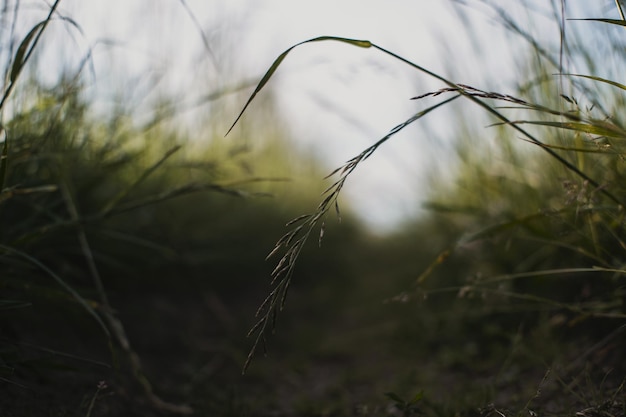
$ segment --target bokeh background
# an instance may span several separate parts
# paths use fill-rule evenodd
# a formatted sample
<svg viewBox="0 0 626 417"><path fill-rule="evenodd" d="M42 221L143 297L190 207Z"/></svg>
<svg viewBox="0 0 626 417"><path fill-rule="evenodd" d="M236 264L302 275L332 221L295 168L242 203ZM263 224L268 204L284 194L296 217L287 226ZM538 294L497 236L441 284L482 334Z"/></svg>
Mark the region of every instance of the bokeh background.
<svg viewBox="0 0 626 417"><path fill-rule="evenodd" d="M4 0L0 13L0 58L5 77L1 115L3 146L0 174L0 416L103 416L126 415L286 416L537 415L623 415L625 309L624 274L623 89L621 78L623 38L618 2L526 1L509 4L493 1L320 1L313 3L278 1L59 1L53 4ZM349 174L335 206L323 214L318 209L341 174L328 175L413 116L460 92L466 95L437 109L395 134ZM299 42L323 35L368 40L398 56L334 41L303 44L290 52L232 128L258 83L280 54ZM255 312L284 282L274 268L295 244L299 255L284 258L292 267L284 308ZM266 259L281 237L300 225L311 226L310 235ZM399 56L463 87L441 92L448 84L400 61ZM262 317L275 320L257 340L253 325ZM503 113L527 134L500 122ZM582 21L575 18L611 18L613 23Z"/></svg>

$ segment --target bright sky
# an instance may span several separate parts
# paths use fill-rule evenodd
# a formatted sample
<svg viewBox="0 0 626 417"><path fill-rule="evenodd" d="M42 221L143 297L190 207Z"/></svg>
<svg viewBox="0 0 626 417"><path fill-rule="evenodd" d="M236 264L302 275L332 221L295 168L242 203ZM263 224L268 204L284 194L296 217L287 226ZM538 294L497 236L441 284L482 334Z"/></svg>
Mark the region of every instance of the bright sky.
<svg viewBox="0 0 626 417"><path fill-rule="evenodd" d="M136 99L151 91L156 79L165 92L174 93L189 100L210 93L210 86L233 81L233 75L242 79L261 76L279 54L295 43L322 35L330 35L369 40L437 73L486 90L514 93L511 82L516 76L512 54L519 51L512 39L487 13L466 7L454 8L451 0L319 0L312 2L288 0L63 0L60 9L82 26L83 35L66 27L56 29L63 41L63 61L77 63L90 47L96 45L93 57L97 90L103 95L114 84L129 89L129 96ZM329 171L351 158L416 112L424 108L425 104L408 100L413 96L440 88L441 84L378 52L335 43L305 45L293 51L270 82L282 113L291 123L291 133L296 142L327 160ZM345 195L366 222L383 230L391 228L404 218L415 215L424 196L426 175L434 169L443 169L442 147L428 132L425 123L416 126L397 136L357 171L345 189ZM556 25L550 19L533 16L532 28L558 40ZM518 2L507 0L507 5L523 24L531 24ZM441 135L453 132L455 125L447 119L434 119ZM205 47L194 18L203 27L210 50ZM475 25L474 38L469 36L462 19ZM476 40L480 46L480 53L472 45Z"/></svg>

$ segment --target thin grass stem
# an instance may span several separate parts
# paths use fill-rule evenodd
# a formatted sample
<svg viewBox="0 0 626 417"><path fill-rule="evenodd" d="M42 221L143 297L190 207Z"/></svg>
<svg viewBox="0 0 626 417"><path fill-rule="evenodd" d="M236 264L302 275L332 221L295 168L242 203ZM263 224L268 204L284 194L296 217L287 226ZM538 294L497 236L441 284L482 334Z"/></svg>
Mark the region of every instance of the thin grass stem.
<svg viewBox="0 0 626 417"><path fill-rule="evenodd" d="M626 18L623 11L622 6L620 3L620 0L615 0L615 3L618 11L622 20L626 21Z"/></svg>

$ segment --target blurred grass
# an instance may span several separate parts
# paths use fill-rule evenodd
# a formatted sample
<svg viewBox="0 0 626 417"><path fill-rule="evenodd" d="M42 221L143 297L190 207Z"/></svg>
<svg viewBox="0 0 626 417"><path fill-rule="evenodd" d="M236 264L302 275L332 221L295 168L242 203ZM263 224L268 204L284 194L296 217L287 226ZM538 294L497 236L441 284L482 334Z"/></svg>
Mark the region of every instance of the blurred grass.
<svg viewBox="0 0 626 417"><path fill-rule="evenodd" d="M243 322L252 318L256 301L267 286L268 267L263 258L288 218L292 217L320 192L311 187L312 178L323 177L312 161L295 155L276 132L257 133L258 144L243 148L235 137L227 141L211 130L204 146L156 124L143 131L122 119L94 121L89 114L89 105L79 98L80 87L64 84L50 90L31 85L35 103L14 116L5 126L10 138L7 173L0 212L2 235L2 360L5 385L21 394L4 398L5 406L25 407L31 392L57 394L62 401L73 400L59 385L67 379L81 383L99 374L112 388L122 375L122 381L136 372L133 356L125 357L124 338L116 341L105 314L110 307L123 326L133 349L141 359L172 345L179 350L186 337L169 332L180 325L169 323L161 328L159 314L167 316L169 304L179 321L189 303L202 323L216 319L193 335L233 334L235 322L241 338L245 333ZM105 297L94 285L80 232L84 230ZM321 269L319 255L302 265L312 274ZM343 262L334 255L326 258L324 269ZM81 301L100 323L100 328L80 306ZM343 231L357 230L347 218ZM48 368L59 368L67 371L48 375ZM37 375L50 381L41 384ZM287 200L276 193L292 195Z"/></svg>
<svg viewBox="0 0 626 417"><path fill-rule="evenodd" d="M124 107L109 118L95 120L75 81L44 89L35 81L24 82L20 101L4 125L3 189L0 197L0 408L3 415L157 415L194 409L197 415L252 416L406 415L471 416L539 415L624 416L626 294L624 290L624 212L613 200L625 201L621 112L623 104L619 88L594 95L598 79L570 76L567 94L554 85L555 59L534 48L519 79L539 80L520 84L518 98L453 83L416 101L425 108L338 170L327 182L316 161L295 151L275 115L271 95L252 93L264 113L247 113L224 140L220 110L207 116L207 130L185 133L164 121L172 107L165 101L147 125L138 127ZM351 218L349 205L342 203L340 224L333 203L356 167L407 125L431 112L448 98L430 104L431 95L458 95L460 99L481 100L489 110L516 117L480 131L467 120L459 126L456 159L448 178L433 181L428 214L390 236L372 236ZM274 265L264 260L279 238L295 226L284 224L306 212L311 238L299 244L283 315L277 315L277 332L266 339L267 356L257 355L245 376L240 375L253 340L244 338L269 287ZM600 186L594 185L543 149L547 147ZM595 56L581 44L570 52L587 58L591 69ZM511 130L513 124L527 129L542 145ZM379 48L373 44L350 40L346 43ZM318 234L323 223L325 232L321 247ZM285 54L262 81L262 88ZM567 120L579 123L560 129Z"/></svg>
<svg viewBox="0 0 626 417"><path fill-rule="evenodd" d="M236 122L293 48L310 42L335 41L378 50L445 84L444 88L415 98L422 100L439 95L461 97L483 109L495 122L491 130L498 143L486 145L484 137L460 136L457 150L459 162L454 183L439 182L428 206L443 215L430 217L414 227L416 251L423 249L420 239L447 241L424 274L415 276L416 289L400 293L394 300L428 307L411 307L395 322L404 323L404 317L410 317L402 335L428 335L415 341L418 352L437 352L428 361L445 370L443 376L433 375L418 381L442 393L446 391L446 376L457 373L453 395L475 392L474 379L483 373L484 404L495 399L515 403L523 413L548 383L553 393L563 389L575 398L570 407L589 401L571 388L582 375L617 396L623 395L624 320L626 316L624 290L623 233L624 171L621 141L625 138L619 115L621 99L592 94L593 89L579 85L580 75L568 75L561 57L550 56L550 49L545 49L504 10L488 2L512 32L530 41L531 67L526 69L534 81L519 88L523 99L453 82L368 41L323 36L301 42L278 56L247 101ZM262 307L263 314L253 331L257 337L252 353L264 342L272 320L278 314L292 280L300 246L316 227L324 228L323 218L358 165L403 128L448 101L423 104L426 109L391 130L389 134L333 172L337 177L315 212L299 221L277 244L276 249L285 248L274 274L275 287ZM576 54L576 59L587 58L587 69L597 57L582 45L572 53L573 44L562 45L559 53ZM564 13L564 4L552 3L555 17ZM549 400L537 406L550 408L567 404ZM510 383L521 376L522 382L515 389L519 395L512 395ZM585 78L605 85L607 81L591 74ZM621 25L622 21L596 20L603 23ZM527 373L534 368L534 388ZM451 402L450 391L439 401ZM404 408L406 404L394 394L393 398ZM562 79L552 84L554 71ZM482 412L503 414L494 408Z"/></svg>

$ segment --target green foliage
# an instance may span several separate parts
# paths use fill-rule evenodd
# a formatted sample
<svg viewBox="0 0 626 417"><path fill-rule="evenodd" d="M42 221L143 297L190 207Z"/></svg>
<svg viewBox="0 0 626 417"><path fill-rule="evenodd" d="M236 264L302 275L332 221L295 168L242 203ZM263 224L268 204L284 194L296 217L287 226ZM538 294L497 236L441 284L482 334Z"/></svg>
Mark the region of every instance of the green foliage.
<svg viewBox="0 0 626 417"><path fill-rule="evenodd" d="M4 331L0 344L0 360L7 374L0 376L9 386L45 390L47 385L39 386L33 373L78 381L92 377L83 364L95 365L97 377L116 387L137 384L140 394L157 409L186 412L189 408L162 402L154 393L132 341L137 333L131 319L130 328L116 311L141 302L141 296L133 301L133 294L186 293L193 287L231 299L249 300L265 286L265 277L264 253L286 218L294 214L317 193L302 182L296 185L284 181L290 174L309 175L316 170L314 161L305 161L286 149L277 135L258 145L254 158L235 141L228 143L218 137L202 146L157 124L145 131L121 119L95 121L89 114L89 105L80 99L80 88L75 85L63 85L48 90L33 86L34 105L15 114L5 127L12 144L6 147L5 184L0 205L0 289L0 325ZM288 187L297 187L299 195L286 201L273 197L274 193ZM88 408L97 407L95 394Z"/></svg>
<svg viewBox="0 0 626 417"><path fill-rule="evenodd" d="M562 68L530 68L533 79L546 80L556 70L572 92L567 95L544 82L527 84L521 91L527 98L485 91L471 86L455 83L369 41L359 41L358 46L366 45L444 83L445 88L414 98L422 100L441 95L453 96L425 110L390 131L388 135L332 173L340 178L327 191L315 212L294 219L292 230L281 238L270 255L285 251L272 275L274 288L261 307L261 319L251 331L257 337L247 364L258 346L266 343L265 335L283 307L301 245L319 228L321 241L324 231L324 217L333 206L347 179L359 164L396 133L432 110L458 97L476 105L494 119L491 130L499 139L495 146L464 136L457 145L459 161L454 183L439 182L428 206L436 213L415 225L415 240L434 232L443 243L437 257L415 281L415 289L403 292L392 300L427 305L406 318L415 326L405 332L417 332L416 321L426 327L438 320L457 329L461 338L471 333L485 345L496 346L498 337L513 338L527 350L538 349L535 354L542 362L558 364L566 375L605 347L611 351L606 366L614 368L618 386L623 374L623 323L626 318L624 219L626 197L623 142L626 135L620 116L623 106L619 97L590 93L595 87L581 86L577 81L581 78L621 88L621 84L595 75L566 75ZM574 348L557 356L533 345L537 341L528 332L539 331L556 343L591 344L587 351ZM312 41L337 40L352 44L350 39L322 37L296 44L276 59L244 106L235 123L293 48ZM527 40L533 37L515 26L514 19L498 8L504 23ZM549 56L533 40L534 53L549 62L563 61ZM475 370L478 364L468 365L469 357L462 357L453 360ZM459 342L453 330L444 332L451 344ZM590 19L607 24L624 25L622 20ZM408 404L394 394L393 398L406 412ZM567 358L582 354L582 360L567 365ZM590 103L585 108L575 96L584 96ZM524 143L514 143L508 139L518 136ZM587 54L588 63L598 58ZM512 356L504 362L512 367ZM503 354L493 350L490 357ZM477 310L476 314L468 315L467 310ZM491 413L504 414L493 407ZM493 366L489 358L484 366ZM528 142L537 148L528 149Z"/></svg>
<svg viewBox="0 0 626 417"><path fill-rule="evenodd" d="M606 293L606 285L619 283L622 263L614 264L620 253L607 250L602 258L597 234L600 228L608 230L607 243L621 235L622 190L614 187L602 186L593 173L588 173L580 168L586 165L579 160L574 164L520 126L525 123L575 131L579 134L592 134L621 139L624 131L615 123L593 118L584 118L570 111L555 110L545 105L536 105L511 96L485 92L469 86L455 84L374 44L370 45L401 61L446 83L451 86L431 94L454 93L453 99L462 95L502 121L502 125L520 133L530 142L537 145L550 156L546 161L541 155L535 157L561 171L563 175L572 174L581 178L583 182L568 182L572 207L544 207L545 213L536 215L537 205L532 208L533 215L520 210L519 201L528 201L529 183L523 172L513 173L517 178L513 188L505 187L501 184L492 184L494 175L489 172L493 168L485 161L474 161L467 166L479 169L478 183L465 186L471 194L472 203L462 199L455 190L448 190L447 195L454 196L454 204L464 207L464 211L471 211L474 218L472 224L492 223L487 228L459 241L456 246L461 247L503 235L510 240L509 230L529 230L532 235L518 234L515 239L540 239L548 244L542 247L541 257L531 263L527 257L536 256L530 253L515 261L537 270L544 262L563 275L572 273L579 265L570 263L570 268L563 267L560 260L565 258L567 251L573 249L602 262L602 269L581 269L580 272L609 273L613 276L596 281L604 282L593 293ZM387 136L331 174L339 173L340 179L326 191L327 195L313 214L299 217L293 221L301 223L279 240L270 256L285 246L286 251L272 274L275 288L259 309L265 313L250 332L257 335L251 356L259 344L265 344L265 334L269 324L274 322L277 312L282 309L293 273L293 267L300 254L300 247L309 237L313 229L321 222L320 240L324 230L322 219L336 200L347 178L360 162L372 155L378 147L407 125L450 100L446 100L418 114L392 130ZM566 118L578 122L530 121L511 121L496 107L484 100L511 102L525 109ZM483 282L479 280L471 285L455 289L462 291L495 291L504 296L566 308L573 300L567 297L558 301L550 300L548 294L527 294L514 289L509 291L482 286ZM570 309L583 315L619 318L626 317L612 300L621 293L616 287L610 294L611 303L598 302L592 295L589 306L578 304ZM493 263L509 268L506 262L507 255L497 250L478 250L479 253L495 254ZM285 57L285 52L275 62L249 100L248 105ZM583 237L579 242L563 242L563 233ZM573 296L584 290L579 285L570 284L567 292ZM484 203L493 201L492 196L504 202L505 207ZM601 205L596 193L604 194L610 202ZM613 157L616 151L612 149L601 153ZM529 165L522 161L519 168L529 170ZM589 159L592 154L573 149ZM503 215L493 215L494 205ZM447 204L436 203L432 207L446 207ZM549 196L554 190L542 188ZM559 224L553 228L554 218L558 218ZM500 222L493 223L493 218L501 218ZM509 146L507 152L518 152ZM489 271L500 273L499 268ZM543 166L540 172L548 172ZM484 195L488 189L492 195ZM416 97L422 99L429 94ZM510 191L519 192L515 196ZM426 278L423 274L419 282Z"/></svg>
<svg viewBox="0 0 626 417"><path fill-rule="evenodd" d="M162 413L187 414L193 409L205 415L445 415L490 416L529 415L623 415L624 351L626 308L624 242L626 187L622 85L602 74L569 74L534 41L530 53L549 65L528 68L533 82L522 84L516 96L491 92L452 81L368 41L324 36L298 43L281 54L266 72L223 139L222 122L208 117L208 130L193 134L209 139L202 144L161 122L171 107L164 102L148 125L138 128L125 108L109 118L95 120L75 81L44 90L34 82L23 84L24 106L16 105L2 127L4 138L0 169L0 380L10 394L0 397L0 408L13 407L22 415L39 415L30 392L51 400L50 414L89 416ZM261 126L249 111L288 54L298 45L331 40L381 53L441 82L443 88L414 98L423 108L328 176L334 179L325 190L315 179L322 176L315 163L289 149L279 128ZM339 203L340 193L361 164L406 127L451 102L464 100L486 112L493 125L479 132L467 123L461 128L449 177L433 182L428 214L389 238L367 236ZM8 68L2 104L4 108L58 2L47 17L22 40ZM252 351L242 336L261 294L267 290L267 275L272 283L252 330ZM256 143L243 145L232 136L251 119ZM290 309L276 338L266 339L283 309ZM253 354L268 343L268 357L248 369ZM525 39L529 37L500 9L502 20ZM568 93L547 82L555 72L568 87ZM263 262L266 253L281 255L275 268ZM341 233L330 233L326 228L334 218L342 223ZM273 116L270 100L264 103L263 124ZM370 399L385 392L390 405ZM595 19L596 23L622 25L622 21ZM418 392L408 400L395 392ZM595 57L587 54L589 69Z"/></svg>

